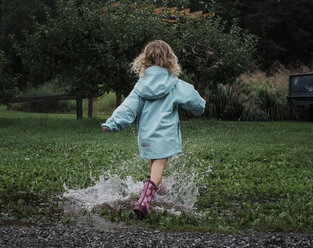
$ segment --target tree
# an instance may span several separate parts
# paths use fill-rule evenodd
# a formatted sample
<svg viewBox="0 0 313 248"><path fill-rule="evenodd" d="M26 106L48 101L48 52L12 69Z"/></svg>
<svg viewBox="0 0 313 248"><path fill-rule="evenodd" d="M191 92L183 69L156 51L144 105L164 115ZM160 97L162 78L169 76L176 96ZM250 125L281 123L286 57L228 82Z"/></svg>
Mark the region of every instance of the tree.
<svg viewBox="0 0 313 248"><path fill-rule="evenodd" d="M17 74L20 74L21 76L17 86L21 89L24 89L27 85L25 84L26 80L26 75L27 73L24 69L21 59L13 48L12 36L14 40L21 43L25 40L24 31L32 32L34 27L33 24L33 17L40 23L45 22L46 18L46 14L53 15L54 0L42 1L37 0L31 1L23 1L23 3L19 0L1 0L0 5L0 13L1 17L0 22L0 50L4 51L6 55L6 73L13 77Z"/></svg>
<svg viewBox="0 0 313 248"><path fill-rule="evenodd" d="M240 1L218 0L215 5L216 13L226 20L230 21L234 18L239 18L239 25L243 28L258 36L260 40L258 44L258 53L262 58L263 66L266 70L271 66L274 61L279 61L285 64L292 64L298 61L305 63L312 61L313 49L313 1L309 0L301 0L297 1L289 0L269 0L247 1Z"/></svg>
<svg viewBox="0 0 313 248"><path fill-rule="evenodd" d="M185 71L185 76L187 81L192 82L204 97L208 89L212 89L219 84L232 84L240 74L248 70L254 66L254 58L256 41L255 37L239 27L235 21L228 32L226 29L226 23L219 18L211 19L202 18L198 19L188 18L185 20L181 20L172 26L176 33L176 50L180 51L179 56L180 62Z"/></svg>
<svg viewBox="0 0 313 248"><path fill-rule="evenodd" d="M127 96L137 79L130 71L130 64L141 51L146 43L155 39L161 39L169 43L177 54L184 69L182 77L195 84L198 89L204 94L209 86L219 83L229 83L242 72L248 69L252 61L255 42L254 37L245 32L235 23L229 32L226 32L225 23L219 18L211 19L202 17L194 18L176 13L177 23L166 22L172 14L165 10L163 14L159 15L154 14L152 8L145 8L148 4L137 5L125 0L117 8L111 5L103 6L88 3L80 5L74 0L66 1L57 1L56 17L48 19L47 24L37 24L34 33L28 34L25 42L18 47L23 58L23 62L30 75L29 79L33 84L57 78L58 83L70 94L78 97L99 95L106 91L113 91L120 95Z"/></svg>
<svg viewBox="0 0 313 248"><path fill-rule="evenodd" d="M166 24L151 14L151 9L141 10L135 7L130 7L130 3L126 1L120 8L108 7L104 13L99 5L93 6L87 5L79 6L73 1L58 1L57 6L57 17L49 19L46 24L37 24L35 32L27 36L27 40L19 49L23 55L24 63L30 73L32 82L46 81L55 77L59 79L60 84L70 95L91 96L98 95L106 91L113 91L120 95L125 95L129 93L133 75L129 72L130 63L148 41L159 37Z"/></svg>
<svg viewBox="0 0 313 248"><path fill-rule="evenodd" d="M4 52L0 50L0 99L5 101L5 100L9 99L14 96L15 96L18 91L17 86L17 81L18 77L13 77L6 72L6 67L7 63Z"/></svg>

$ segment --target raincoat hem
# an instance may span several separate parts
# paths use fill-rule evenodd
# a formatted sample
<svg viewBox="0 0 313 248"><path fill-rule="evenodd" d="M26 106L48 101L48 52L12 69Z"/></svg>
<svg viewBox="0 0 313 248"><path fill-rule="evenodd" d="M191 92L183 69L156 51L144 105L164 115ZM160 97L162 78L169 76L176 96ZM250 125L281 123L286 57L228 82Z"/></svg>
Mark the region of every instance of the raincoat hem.
<svg viewBox="0 0 313 248"><path fill-rule="evenodd" d="M180 151L177 151L169 153L158 153L144 154L140 153L140 156L145 159L159 159L166 158L176 155L183 152L181 151L183 150L178 150Z"/></svg>

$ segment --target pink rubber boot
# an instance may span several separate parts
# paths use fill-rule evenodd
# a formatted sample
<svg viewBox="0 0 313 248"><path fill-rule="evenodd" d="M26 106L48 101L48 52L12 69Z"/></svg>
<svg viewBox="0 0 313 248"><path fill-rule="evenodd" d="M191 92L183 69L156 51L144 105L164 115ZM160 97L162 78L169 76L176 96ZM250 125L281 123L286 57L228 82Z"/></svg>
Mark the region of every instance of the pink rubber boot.
<svg viewBox="0 0 313 248"><path fill-rule="evenodd" d="M144 185L142 193L140 198L136 205L135 204L134 210L135 214L141 219L146 216L149 212L150 211L149 206L149 204L152 200L154 196L156 191L156 187L153 181L150 180L151 177L149 175Z"/></svg>

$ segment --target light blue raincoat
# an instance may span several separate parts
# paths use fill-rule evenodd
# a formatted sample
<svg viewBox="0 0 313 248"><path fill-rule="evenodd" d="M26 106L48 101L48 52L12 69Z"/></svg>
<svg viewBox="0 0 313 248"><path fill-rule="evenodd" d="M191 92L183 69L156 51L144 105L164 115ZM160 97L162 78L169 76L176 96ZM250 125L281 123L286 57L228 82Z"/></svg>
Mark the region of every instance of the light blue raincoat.
<svg viewBox="0 0 313 248"><path fill-rule="evenodd" d="M113 113L113 115L101 126L107 126L112 131L118 131L125 128L137 118L138 139L138 143L140 154L143 158L150 159L155 159L166 158L179 153L182 151L181 140L181 134L179 124L178 105L185 109L190 111L195 115L200 115L204 112L205 106L205 100L201 98L199 94L192 85L185 82L173 75L165 68L157 66L151 66L144 71L144 76L139 79L134 88L128 96L118 108Z"/></svg>

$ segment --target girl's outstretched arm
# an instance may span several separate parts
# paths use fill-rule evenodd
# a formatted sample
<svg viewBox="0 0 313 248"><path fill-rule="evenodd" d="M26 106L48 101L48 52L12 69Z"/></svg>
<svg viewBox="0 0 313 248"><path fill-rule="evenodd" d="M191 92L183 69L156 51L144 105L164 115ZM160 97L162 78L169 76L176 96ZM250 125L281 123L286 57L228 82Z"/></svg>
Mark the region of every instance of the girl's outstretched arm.
<svg viewBox="0 0 313 248"><path fill-rule="evenodd" d="M118 131L125 128L131 124L135 119L137 115L139 107L140 101L139 97L133 90L119 107L114 111L112 115L106 122L101 125L103 129L105 132L112 131Z"/></svg>
<svg viewBox="0 0 313 248"><path fill-rule="evenodd" d="M194 88L194 86L181 80L180 79L174 90L174 96L175 98L174 103L181 105L182 108L192 112L195 115L200 115L204 113L206 102L199 94Z"/></svg>

